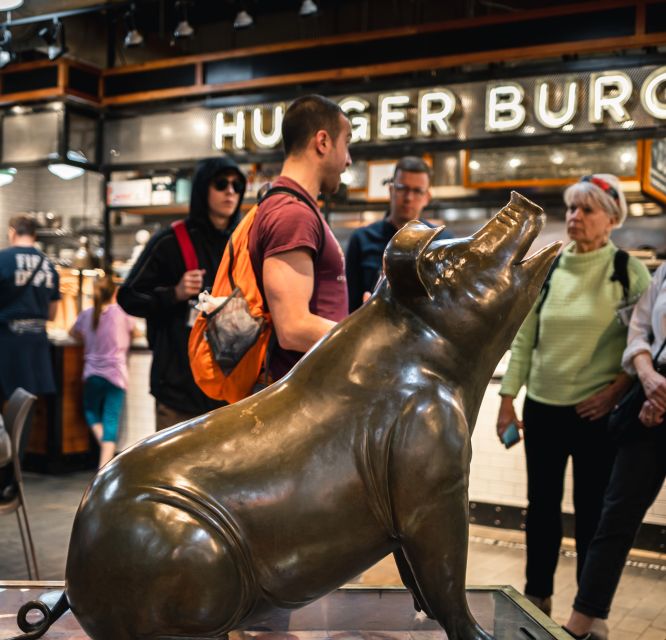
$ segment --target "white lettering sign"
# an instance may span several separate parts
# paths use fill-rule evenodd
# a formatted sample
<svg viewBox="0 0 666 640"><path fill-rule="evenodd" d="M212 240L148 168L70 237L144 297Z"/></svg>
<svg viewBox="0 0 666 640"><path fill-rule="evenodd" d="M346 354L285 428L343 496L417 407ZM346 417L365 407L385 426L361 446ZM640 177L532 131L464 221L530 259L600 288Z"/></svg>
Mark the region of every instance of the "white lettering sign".
<svg viewBox="0 0 666 640"><path fill-rule="evenodd" d="M486 98L486 116L485 125L486 131L494 132L515 130L521 127L525 121L526 111L523 105L524 91L522 87L516 83L506 83L502 85L491 86L487 89Z"/></svg>
<svg viewBox="0 0 666 640"><path fill-rule="evenodd" d="M339 102L339 106L348 117L351 125L351 143L362 141L369 141L371 138L370 123L370 117L367 111L369 104L366 100L356 97L348 97Z"/></svg>
<svg viewBox="0 0 666 640"><path fill-rule="evenodd" d="M215 147L219 150L225 150L225 138L231 138L233 142L233 149L242 151L245 147L245 112L241 109L237 109L229 122L225 120L225 112L218 112L215 119L214 142Z"/></svg>
<svg viewBox="0 0 666 640"><path fill-rule="evenodd" d="M632 90L632 82L628 75L622 72L605 72L591 75L590 82L591 88L588 118L591 123L603 123L605 111L617 122L620 123L632 119L624 106L631 96Z"/></svg>
<svg viewBox="0 0 666 640"><path fill-rule="evenodd" d="M284 103L272 106L270 118L273 124L270 133L265 133L263 127L263 123L265 115L264 110L260 107L255 107L252 111L252 118L251 137L257 147L267 149L273 148L279 144L281 139L281 128L285 110Z"/></svg>
<svg viewBox="0 0 666 640"><path fill-rule="evenodd" d="M378 116L379 120L378 129L378 139L396 139L410 136L410 126L408 121L405 107L409 104L409 96L404 94L392 94L388 95L380 95L378 103Z"/></svg>
<svg viewBox="0 0 666 640"><path fill-rule="evenodd" d="M367 143L376 140L398 140L412 137L425 139L458 136L461 140L483 136L483 128L491 134L518 131L529 134L553 131L592 131L599 125L614 127L628 124L640 127L657 126L666 120L666 65L650 71L638 69L633 71L631 76L623 70L585 74L490 83L469 83L448 87L441 86L394 93L337 97L337 102L351 123L351 143ZM224 109L215 114L214 146L220 150L246 150L246 145L258 150L275 148L281 142L281 129L286 109L284 102L271 105L256 105ZM646 78L640 84L640 97L634 94L632 77ZM534 94L525 96L525 86L534 81ZM586 93L586 104L581 103Z"/></svg>
<svg viewBox="0 0 666 640"><path fill-rule="evenodd" d="M643 107L649 114L658 119L666 119L666 102L659 99L659 92L664 95L664 85L666 82L666 67L660 67L651 73L646 79L642 86L640 96Z"/></svg>
<svg viewBox="0 0 666 640"><path fill-rule="evenodd" d="M574 81L566 82L561 92L562 107L557 111L551 111L549 104L551 101L551 88L548 82L536 82L534 104L535 117L544 127L555 129L559 128L571 122L576 114L577 108L578 84Z"/></svg>
<svg viewBox="0 0 666 640"><path fill-rule="evenodd" d="M431 136L435 130L442 135L449 135L455 132L449 120L454 114L456 107L456 99L453 93L447 89L437 88L426 91L419 92L419 132L424 136Z"/></svg>

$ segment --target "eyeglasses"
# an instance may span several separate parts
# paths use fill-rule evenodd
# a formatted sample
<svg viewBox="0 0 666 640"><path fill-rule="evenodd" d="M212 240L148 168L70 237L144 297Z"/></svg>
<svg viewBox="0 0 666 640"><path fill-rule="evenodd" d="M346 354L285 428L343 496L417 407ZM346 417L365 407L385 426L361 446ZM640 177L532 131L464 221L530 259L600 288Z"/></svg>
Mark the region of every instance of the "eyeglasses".
<svg viewBox="0 0 666 640"><path fill-rule="evenodd" d="M211 185L215 190L220 191L226 191L228 187L231 183L233 190L236 194L240 194L243 189L243 184L241 180L237 178L232 178L222 177L212 181Z"/></svg>
<svg viewBox="0 0 666 640"><path fill-rule="evenodd" d="M417 197L421 197L426 196L427 190L419 187L410 187L401 183L394 182L393 185L394 190L395 190L402 195L406 195L410 193Z"/></svg>

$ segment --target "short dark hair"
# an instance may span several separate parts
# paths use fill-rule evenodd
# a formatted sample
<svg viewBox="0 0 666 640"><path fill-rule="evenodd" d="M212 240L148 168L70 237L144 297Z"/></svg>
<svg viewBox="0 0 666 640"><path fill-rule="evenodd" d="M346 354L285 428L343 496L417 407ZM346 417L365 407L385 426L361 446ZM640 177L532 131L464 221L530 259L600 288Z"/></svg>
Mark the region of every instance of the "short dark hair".
<svg viewBox="0 0 666 640"><path fill-rule="evenodd" d="M394 171L393 178L395 179L398 171L418 173L427 173L429 181L432 179L432 171L430 167L421 157L415 156L404 156L398 160Z"/></svg>
<svg viewBox="0 0 666 640"><path fill-rule="evenodd" d="M318 130L325 130L333 139L337 139L341 129L340 115L345 115L338 104L329 99L322 96L313 94L298 98L290 105L285 114L282 124L282 135L284 151L286 156L302 151L306 148L309 141Z"/></svg>
<svg viewBox="0 0 666 640"><path fill-rule="evenodd" d="M36 237L36 233L38 225L34 216L27 214L18 214L10 218L8 226L14 229L17 235L22 236L26 236Z"/></svg>

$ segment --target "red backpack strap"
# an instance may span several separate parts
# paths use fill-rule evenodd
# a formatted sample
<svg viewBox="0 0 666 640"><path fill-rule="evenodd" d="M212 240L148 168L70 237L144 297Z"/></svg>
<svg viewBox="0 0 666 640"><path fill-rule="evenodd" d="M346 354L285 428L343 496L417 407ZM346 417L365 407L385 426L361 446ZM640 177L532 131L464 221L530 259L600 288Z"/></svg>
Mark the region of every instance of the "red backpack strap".
<svg viewBox="0 0 666 640"><path fill-rule="evenodd" d="M199 264L198 259L184 220L179 220L172 223L171 226L174 232L180 248L185 264L186 271L194 270L199 268Z"/></svg>

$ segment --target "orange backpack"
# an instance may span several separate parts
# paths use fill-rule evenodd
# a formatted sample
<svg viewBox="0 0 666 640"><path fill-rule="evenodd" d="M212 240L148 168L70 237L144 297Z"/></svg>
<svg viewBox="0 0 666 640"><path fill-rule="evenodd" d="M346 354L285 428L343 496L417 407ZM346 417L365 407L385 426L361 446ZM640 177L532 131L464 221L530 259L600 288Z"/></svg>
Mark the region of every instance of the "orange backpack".
<svg viewBox="0 0 666 640"><path fill-rule="evenodd" d="M259 203L251 208L232 233L218 268L211 295L215 297L230 296L237 287L248 306L251 317L263 319L262 328L256 341L241 358L231 371L225 374L216 360L207 336L208 316L202 311L197 317L190 333L188 349L191 368L195 382L211 398L232 403L249 396L267 364L267 357L272 330L271 319L256 279L249 252L249 235L259 208ZM312 209L324 230L320 215L300 193L286 187L274 187L267 192L261 202L272 195L279 193L287 193L299 199Z"/></svg>

